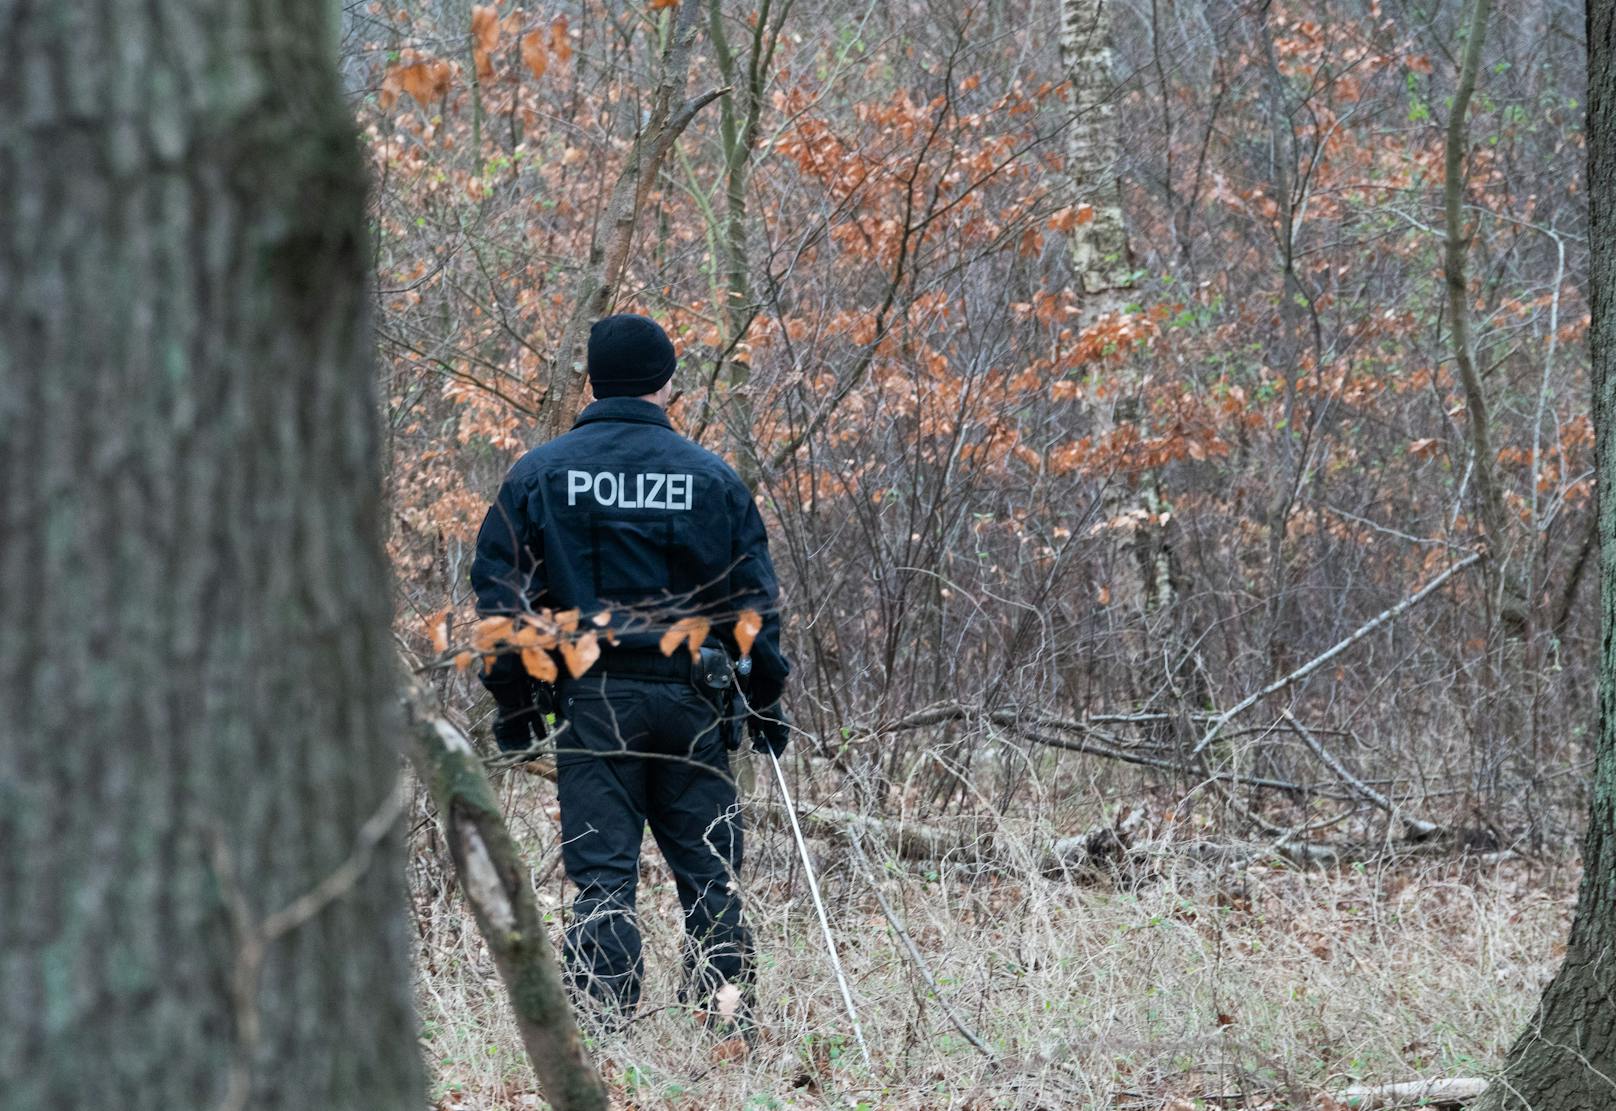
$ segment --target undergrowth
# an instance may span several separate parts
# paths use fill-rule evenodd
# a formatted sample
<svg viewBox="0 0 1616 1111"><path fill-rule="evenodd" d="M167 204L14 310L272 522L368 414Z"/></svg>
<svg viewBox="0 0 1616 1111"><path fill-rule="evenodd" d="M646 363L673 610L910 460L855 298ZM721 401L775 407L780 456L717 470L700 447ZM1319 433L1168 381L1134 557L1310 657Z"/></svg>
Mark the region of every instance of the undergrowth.
<svg viewBox="0 0 1616 1111"><path fill-rule="evenodd" d="M1268 855L1238 866L1215 865L1184 851L1187 838L1161 815L1123 869L1083 877L1030 874L1014 866L893 860L869 844L869 871L838 844L810 842L874 1065L862 1064L787 829L752 820L743 882L758 946L762 1034L744 1056L728 1058L675 1001L680 953L679 910L670 874L647 837L639 898L648 974L640 1015L623 1033L590 1041L618 1105L625 1108L1076 1108L1327 1107L1326 1094L1351 1084L1486 1073L1497 1064L1557 965L1574 895L1575 867L1515 859L1440 857L1308 870ZM507 1010L500 983L427 824L412 844L423 1042L434 1075L433 1098L442 1111L544 1107ZM559 927L568 893L557 864L554 790L538 777L514 775L500 785L512 828L534 868L539 899ZM1071 829L1044 828L1037 815L1021 815L995 835L1000 845L1042 843ZM942 998L933 992L894 929L893 920L913 939ZM975 1049L949 1018L948 1007L992 1054ZM895 919L873 897L871 881L878 882Z"/></svg>

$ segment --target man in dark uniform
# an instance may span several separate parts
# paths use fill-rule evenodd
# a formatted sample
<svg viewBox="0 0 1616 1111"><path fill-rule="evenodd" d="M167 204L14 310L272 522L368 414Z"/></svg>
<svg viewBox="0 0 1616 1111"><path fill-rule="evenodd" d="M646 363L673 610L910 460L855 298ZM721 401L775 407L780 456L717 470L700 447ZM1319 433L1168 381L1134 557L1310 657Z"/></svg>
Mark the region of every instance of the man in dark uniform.
<svg viewBox="0 0 1616 1111"><path fill-rule="evenodd" d="M546 734L545 711L553 705L569 725L556 742L563 864L578 890L563 945L571 985L603 1006L608 1019L629 1014L638 1002L643 964L634 907L642 834L647 822L674 875L687 929L685 999L712 1015L749 1005L753 950L737 892L743 840L727 749L738 744L742 716L756 748L783 751L788 729L777 705L790 667L780 648L776 581L761 517L747 488L725 462L674 431L665 413L676 359L663 328L645 317L623 314L596 322L588 341L588 374L595 398L568 433L527 453L509 472L481 528L471 573L479 614L512 616L542 607L591 615L610 612L600 659L578 679L562 671L558 691L534 682L516 654L501 654L482 678L499 706L494 733L502 751L524 750ZM709 621L710 635L698 661L683 644L670 656L657 647L664 632L681 618ZM749 611L762 619L746 654L736 633L737 617ZM740 692L724 685L750 668Z"/></svg>

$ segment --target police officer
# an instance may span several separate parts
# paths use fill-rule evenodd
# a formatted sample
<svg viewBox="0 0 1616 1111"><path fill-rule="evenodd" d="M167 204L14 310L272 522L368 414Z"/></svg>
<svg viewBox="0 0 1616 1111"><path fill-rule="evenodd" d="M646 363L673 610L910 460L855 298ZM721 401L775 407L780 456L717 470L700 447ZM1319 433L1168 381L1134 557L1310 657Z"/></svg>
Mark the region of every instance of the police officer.
<svg viewBox="0 0 1616 1111"><path fill-rule="evenodd" d="M579 679L563 673L555 692L533 682L515 655L500 655L482 678L499 706L494 733L502 751L524 750L546 734L545 711L553 706L569 725L556 744L563 864L577 891L563 947L574 998L593 998L607 1023L630 1013L638 1002L643 965L634 908L642 833L647 823L675 877L687 936L684 998L709 1014L726 1013L736 996L719 994L726 983L738 989L741 1008L749 1007L753 949L737 893L743 838L728 757L743 717L756 748L783 751L788 729L777 705L790 667L780 648L776 582L762 520L748 490L726 462L676 433L665 414L676 360L663 328L643 316L624 314L603 318L590 329L586 364L594 398L568 433L530 451L511 468L481 528L471 575L481 615L509 615L541 608L609 614L614 646L601 629L602 657ZM663 631L683 616L707 618L712 632L698 661L682 646L669 657L657 648ZM734 626L743 610L762 615L762 626L743 661ZM750 664L744 687L726 685Z"/></svg>

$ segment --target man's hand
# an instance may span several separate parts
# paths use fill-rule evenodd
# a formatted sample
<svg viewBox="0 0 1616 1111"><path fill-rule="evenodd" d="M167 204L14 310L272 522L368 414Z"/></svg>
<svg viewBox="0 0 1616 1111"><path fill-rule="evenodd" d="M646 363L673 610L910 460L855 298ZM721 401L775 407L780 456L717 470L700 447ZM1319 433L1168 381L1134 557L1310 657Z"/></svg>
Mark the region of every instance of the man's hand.
<svg viewBox="0 0 1616 1111"><path fill-rule="evenodd" d="M499 709L493 729L493 733L499 750L504 753L525 751L549 734L543 713L537 706L530 704L520 708L511 710Z"/></svg>
<svg viewBox="0 0 1616 1111"><path fill-rule="evenodd" d="M790 740L790 727L789 720L781 706L777 703L763 711L755 712L748 717L748 724L754 750L758 752L768 751L778 758L783 754Z"/></svg>

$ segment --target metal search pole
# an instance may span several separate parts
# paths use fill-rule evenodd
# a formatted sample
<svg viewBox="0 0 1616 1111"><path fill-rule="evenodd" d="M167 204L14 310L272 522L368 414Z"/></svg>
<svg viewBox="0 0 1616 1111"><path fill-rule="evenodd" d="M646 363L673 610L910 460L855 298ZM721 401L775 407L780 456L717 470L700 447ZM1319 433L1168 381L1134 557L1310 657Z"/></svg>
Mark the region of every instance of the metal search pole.
<svg viewBox="0 0 1616 1111"><path fill-rule="evenodd" d="M862 1031L849 984L842 965L822 900L806 842L799 826L794 806L779 759L773 750L768 749L769 757L797 846L833 968L851 1023L853 1033L866 1067L873 1068L869 1050Z"/></svg>

